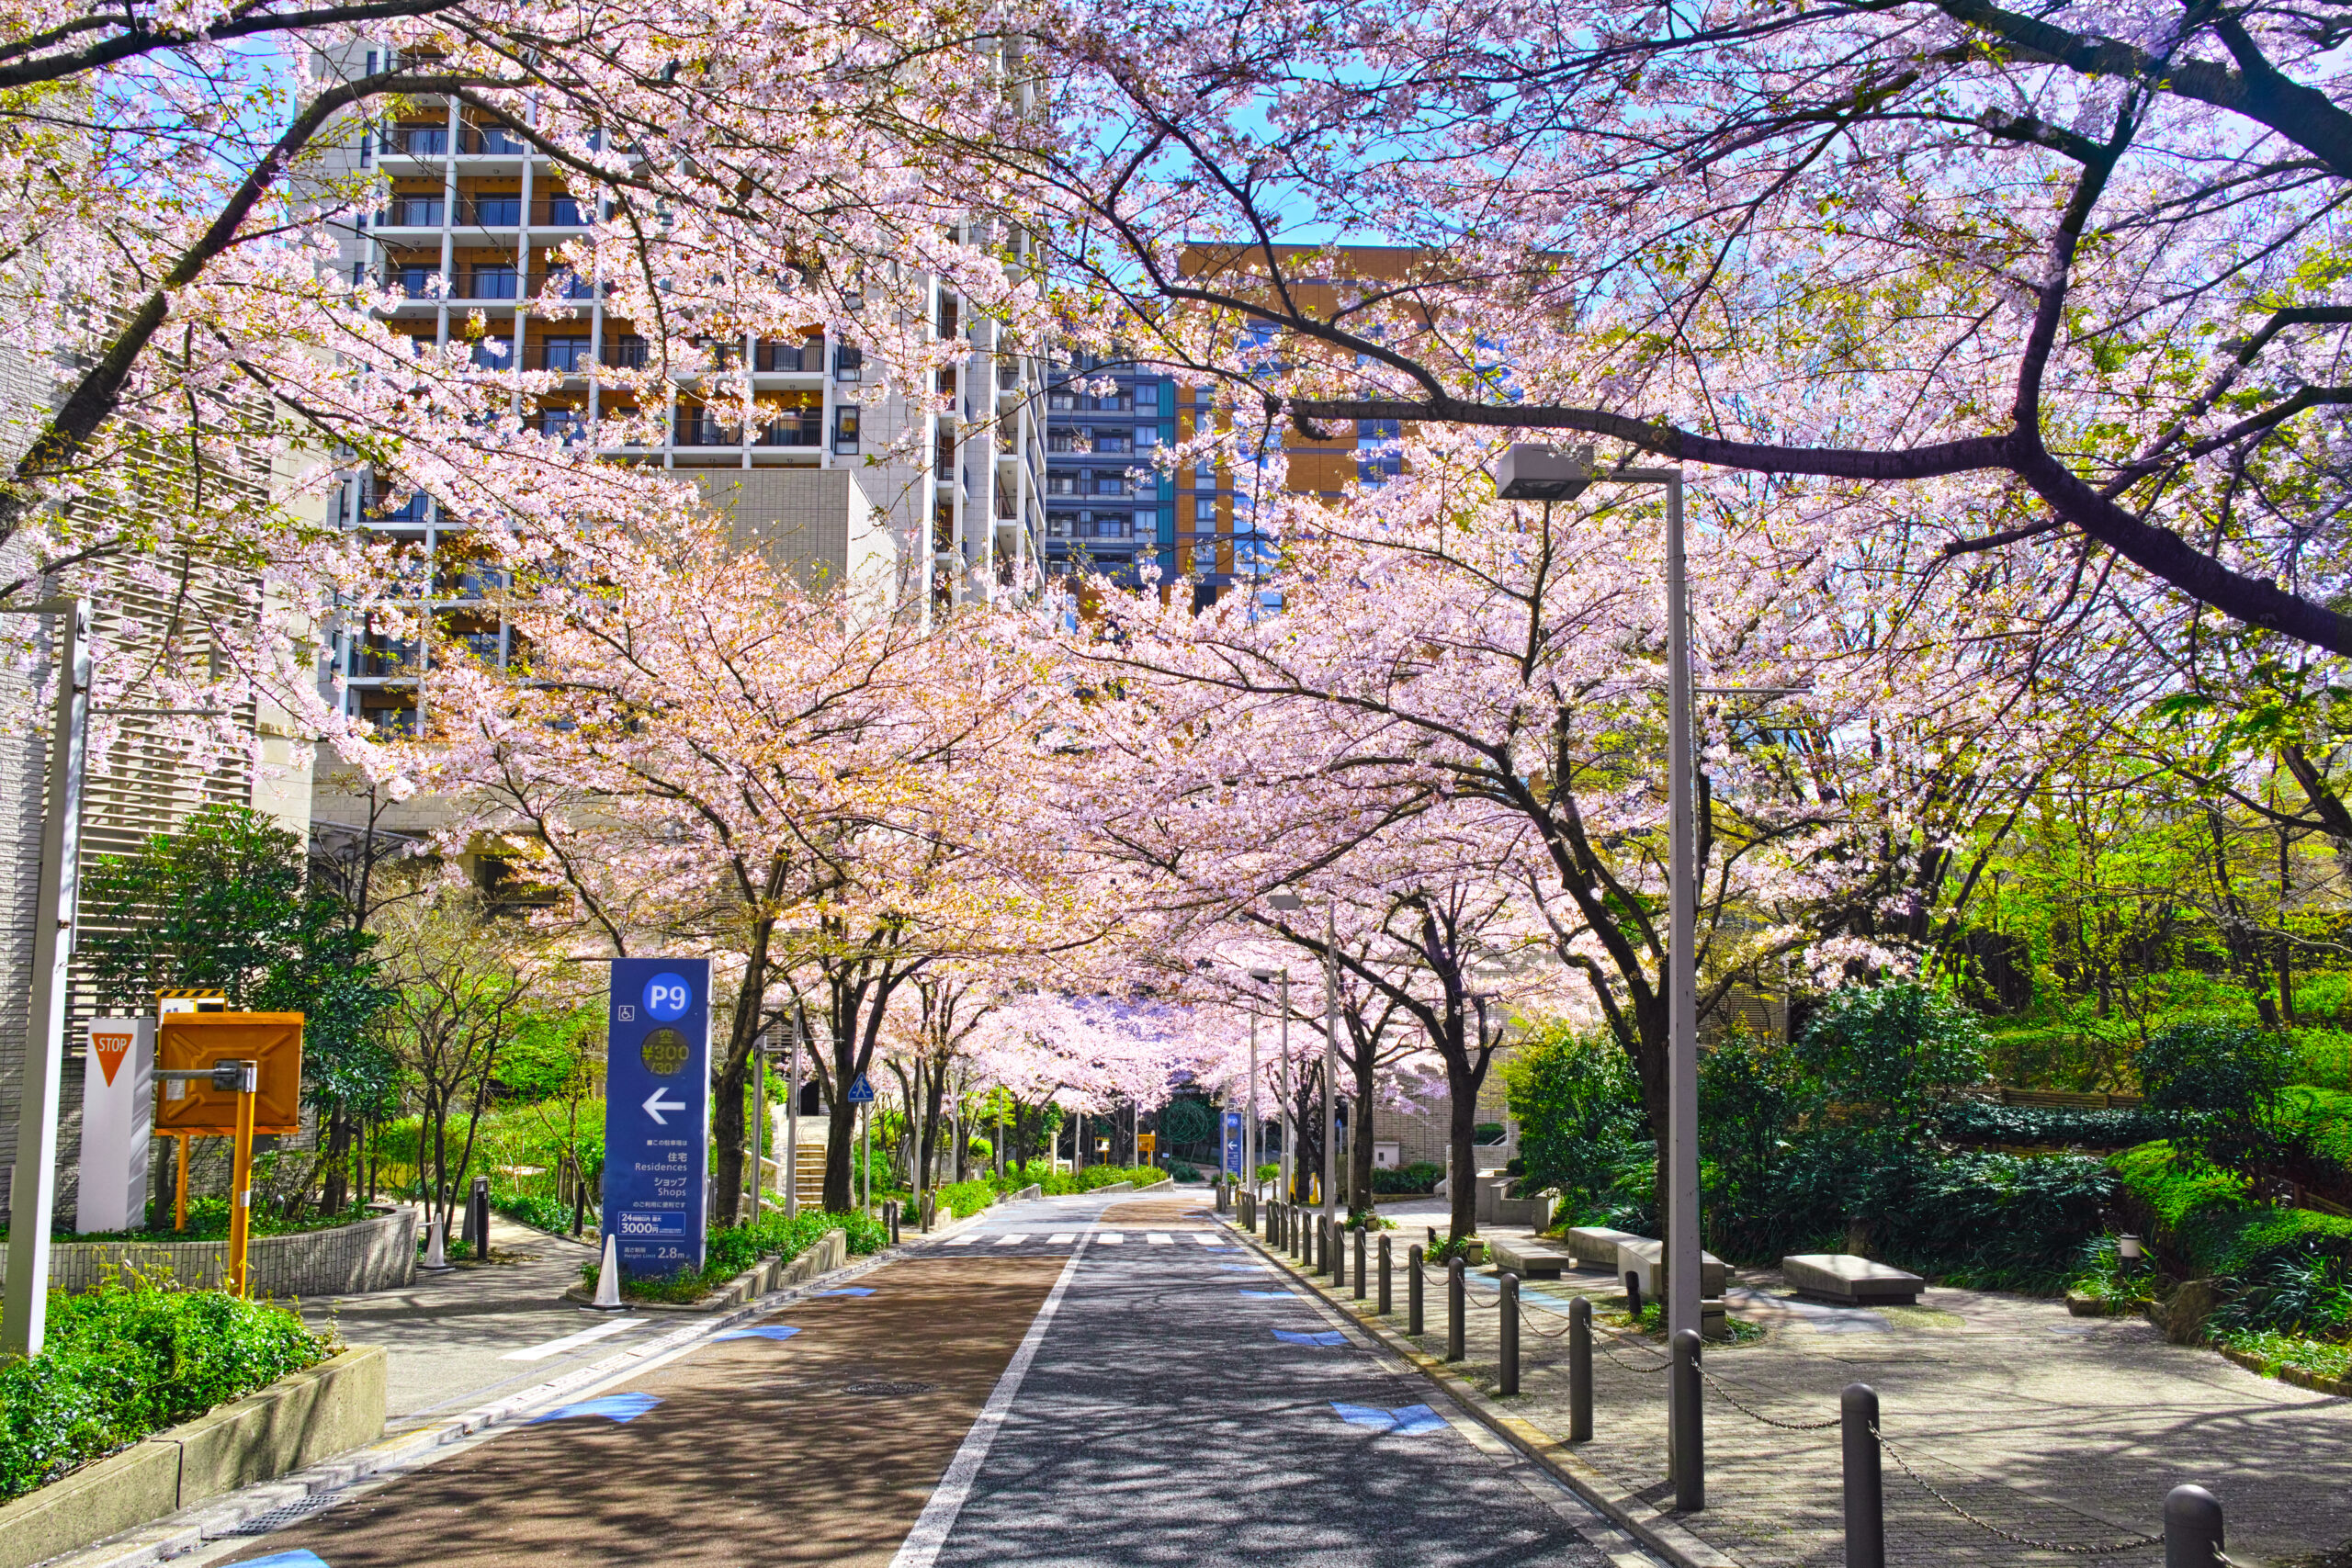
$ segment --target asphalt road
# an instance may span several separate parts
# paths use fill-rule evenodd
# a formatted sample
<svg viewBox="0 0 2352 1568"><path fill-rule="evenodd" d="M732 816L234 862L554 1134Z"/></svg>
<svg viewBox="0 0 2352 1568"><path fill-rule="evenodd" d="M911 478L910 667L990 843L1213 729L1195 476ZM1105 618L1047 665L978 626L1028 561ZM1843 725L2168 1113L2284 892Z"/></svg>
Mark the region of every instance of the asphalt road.
<svg viewBox="0 0 2352 1568"><path fill-rule="evenodd" d="M921 1245L854 1281L870 1294L815 1297L602 1391L583 1407L500 1433L264 1536L212 1545L198 1561L309 1568L390 1568L399 1564L855 1564L881 1568L1242 1563L1587 1568L1649 1561L1555 1483L1211 1225L1195 1201L1152 1197L1045 1200L1006 1206L947 1243Z"/></svg>

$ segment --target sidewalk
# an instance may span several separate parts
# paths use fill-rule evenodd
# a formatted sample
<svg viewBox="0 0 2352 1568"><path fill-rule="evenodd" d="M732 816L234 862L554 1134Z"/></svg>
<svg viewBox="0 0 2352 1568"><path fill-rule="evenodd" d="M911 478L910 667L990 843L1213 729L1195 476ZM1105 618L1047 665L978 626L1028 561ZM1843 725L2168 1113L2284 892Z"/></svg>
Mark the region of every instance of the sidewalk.
<svg viewBox="0 0 2352 1568"><path fill-rule="evenodd" d="M595 1260L595 1247L550 1235L493 1214L491 1224L492 1262L459 1266L445 1275L418 1273L412 1286L397 1290L300 1303L305 1320L319 1328L333 1317L346 1343L385 1346L389 1353L387 1433L399 1434L441 1415L484 1403L508 1391L537 1383L679 1325L671 1314L593 1314L561 1299L565 1289L579 1282L581 1265ZM547 1350L550 1344L593 1330L597 1336L562 1350Z"/></svg>
<svg viewBox="0 0 2352 1568"><path fill-rule="evenodd" d="M2158 1534L2164 1494L2184 1481L2206 1486L2224 1504L2231 1558L2245 1566L2337 1552L2352 1541L2352 1402L2304 1391L2247 1372L2210 1351L2173 1346L2142 1321L2070 1318L2060 1303L1973 1292L1930 1289L1917 1307L1855 1311L1795 1301L1773 1271L1740 1270L1729 1295L1732 1314L1766 1328L1759 1343L1708 1346L1705 1416L1707 1509L1676 1518L1683 1529L1749 1568L1842 1562L1839 1433L1777 1429L1733 1407L1724 1391L1762 1416L1794 1425L1832 1419L1846 1383L1866 1382L1880 1393L1883 1434L1928 1483L1979 1518L2021 1537L2076 1549L2068 1553L2018 1545L1952 1515L1889 1461L1884 1473L1889 1562L1911 1564L2058 1564L2092 1548ZM1611 1342L1595 1334L1595 1440L1573 1450L1623 1493L1668 1507L1661 1344ZM1592 1296L1597 1309L1622 1307L1622 1296L1597 1273L1524 1284L1521 1395L1495 1404L1554 1438L1567 1430L1566 1304L1576 1293ZM1491 1396L1498 1356L1496 1273L1491 1268L1473 1273L1463 1377ZM1444 1351L1443 1276L1433 1269L1427 1281L1426 1337L1411 1342L1435 1357ZM1402 1247L1419 1237L1411 1219L1398 1216L1394 1315L1378 1320L1402 1338L1407 1295ZM2163 1549L2152 1543L2110 1555L2120 1563L2156 1563ZM1337 1298L1347 1310L1371 1315L1351 1283Z"/></svg>

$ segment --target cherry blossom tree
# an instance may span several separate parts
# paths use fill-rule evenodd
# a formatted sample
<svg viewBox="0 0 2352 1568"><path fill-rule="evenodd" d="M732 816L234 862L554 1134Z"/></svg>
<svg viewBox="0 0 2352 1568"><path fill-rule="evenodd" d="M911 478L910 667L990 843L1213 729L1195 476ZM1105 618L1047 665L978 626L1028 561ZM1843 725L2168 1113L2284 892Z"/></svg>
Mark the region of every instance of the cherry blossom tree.
<svg viewBox="0 0 2352 1568"><path fill-rule="evenodd" d="M853 616L735 541L715 518L657 543L631 535L581 541L559 572L520 585L507 610L531 651L526 666L501 671L436 659L427 694L440 718L413 758L424 777L463 807L445 836L458 848L486 835L507 842L519 878L561 893L561 912L594 947L626 954L656 943L717 953L732 996L714 1072L720 1223L741 1185L744 1079L759 1032L787 1016L815 1023L831 1119L825 1198L829 1209L849 1204L850 1086L873 1065L886 1011L899 988L945 956L988 957L1035 942L1048 909L1058 921L1068 903L1011 806L1036 755L1030 730L1044 687L995 640L967 629Z"/></svg>
<svg viewBox="0 0 2352 1568"><path fill-rule="evenodd" d="M2084 568L2144 618L2178 620L2184 601L2339 656L2352 650L2341 594L2347 299L2333 223L2352 171L2338 18L2285 5L2007 7L1989 0L1838 0L1801 8L1741 0L1676 9L1591 0L1538 10L1448 3L1378 12L1320 3L1233 12L1194 6L1091 6L1046 28L1059 100L1084 131L1045 152L1013 143L1001 155L1059 204L1057 260L1096 340L1218 388L1227 409L1267 411L1311 439L1370 420L1428 421L1508 436L1598 439L1602 468L1644 453L1690 465L1701 481L1753 474L1812 503L1825 545L1858 524L1922 538L1948 570L1994 555L2015 572L2064 581Z"/></svg>
<svg viewBox="0 0 2352 1568"><path fill-rule="evenodd" d="M356 154L419 99L449 104L531 150L595 222L554 255L539 316L575 314L566 276L593 280L649 344L646 364L605 376L642 412L610 422L606 446L639 439L682 383L744 420L763 417L725 345L820 329L866 352L869 396L892 386L926 408L939 401L934 372L961 349L933 339L925 289L935 277L1031 344L1042 327L1036 282L1006 254L1020 201L950 150L1033 133L1034 106L1018 85L1017 15L772 1L639 8L505 0L330 0L325 4L17 7L0 30L0 349L51 380L0 411L0 602L40 597L51 582L119 580L180 600L210 638L211 659L115 672L101 649L101 683L141 679L178 707L234 709L259 693L293 710L306 728L366 757L369 737L320 700L313 659L319 616L341 596L364 603L389 568L316 520L319 499L337 468L372 467L399 494L419 488L502 560L527 566L584 520L663 533L690 502L676 475L618 463L540 428L532 405L560 376L404 337L382 315L399 293L337 265L337 243L383 203L385 175ZM184 592L190 570L257 580L259 594L211 599Z"/></svg>

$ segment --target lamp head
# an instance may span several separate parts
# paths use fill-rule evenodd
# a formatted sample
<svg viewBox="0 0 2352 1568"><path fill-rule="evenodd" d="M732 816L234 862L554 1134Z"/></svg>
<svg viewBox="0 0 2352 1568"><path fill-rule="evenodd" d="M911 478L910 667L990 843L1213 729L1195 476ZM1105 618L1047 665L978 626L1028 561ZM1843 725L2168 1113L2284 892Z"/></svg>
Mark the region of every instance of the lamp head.
<svg viewBox="0 0 2352 1568"><path fill-rule="evenodd" d="M1267 900L1271 908L1286 912L1302 909L1305 906L1304 897L1294 892L1283 890L1270 894Z"/></svg>
<svg viewBox="0 0 2352 1568"><path fill-rule="evenodd" d="M1498 497L1509 500L1560 501L1576 499L1594 481L1591 446L1563 447L1535 443L1513 443L1498 461L1492 472Z"/></svg>
<svg viewBox="0 0 2352 1568"><path fill-rule="evenodd" d="M1271 969L1259 968L1249 971L1250 977L1261 984L1272 984L1279 977L1277 972Z"/></svg>

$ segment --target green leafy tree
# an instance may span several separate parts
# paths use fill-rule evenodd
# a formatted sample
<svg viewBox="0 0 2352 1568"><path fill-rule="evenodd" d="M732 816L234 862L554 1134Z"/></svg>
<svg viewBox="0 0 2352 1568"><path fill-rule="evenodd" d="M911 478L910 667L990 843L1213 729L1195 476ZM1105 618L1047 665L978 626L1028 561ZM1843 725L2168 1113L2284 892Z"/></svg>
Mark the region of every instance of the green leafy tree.
<svg viewBox="0 0 2352 1568"><path fill-rule="evenodd" d="M335 1211L348 1200L347 1162L358 1122L389 1113L394 1096L398 1066L368 1027L390 999L371 951L373 938L353 928L340 901L306 885L304 843L264 814L243 807L215 804L198 812L176 832L153 836L134 855L102 857L86 881L85 897L92 928L81 942L105 1007L144 1013L164 988L216 988L234 1010L304 1013L304 1092L327 1121L322 1202Z"/></svg>
<svg viewBox="0 0 2352 1568"><path fill-rule="evenodd" d="M2274 1156L2278 1150L2279 1100L2295 1066L2292 1049L2284 1037L2233 1020L2196 1020L2173 1024L2156 1032L2134 1056L2148 1108L2173 1124L2173 1138L2224 1168L2245 1169Z"/></svg>
<svg viewBox="0 0 2352 1568"><path fill-rule="evenodd" d="M1638 1081L1627 1054L1609 1035L1580 1033L1564 1022L1533 1030L1503 1062L1503 1077L1510 1108L1519 1125L1524 1190L1559 1188L1572 1204L1585 1210L1598 1206L1626 1168L1646 1158L1650 1146Z"/></svg>
<svg viewBox="0 0 2352 1568"><path fill-rule="evenodd" d="M1819 1080L1822 1093L1849 1137L1876 1145L1875 1154L1900 1156L1923 1145L1932 1131L1934 1105L1949 1090L1983 1082L1988 1040L1975 1016L1949 995L1917 982L1902 981L1871 987L1849 987L1828 997L1797 1042L1797 1058L1803 1068Z"/></svg>

